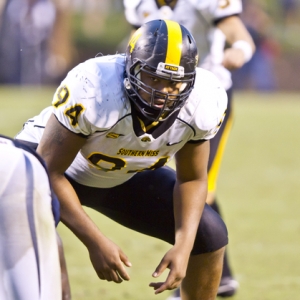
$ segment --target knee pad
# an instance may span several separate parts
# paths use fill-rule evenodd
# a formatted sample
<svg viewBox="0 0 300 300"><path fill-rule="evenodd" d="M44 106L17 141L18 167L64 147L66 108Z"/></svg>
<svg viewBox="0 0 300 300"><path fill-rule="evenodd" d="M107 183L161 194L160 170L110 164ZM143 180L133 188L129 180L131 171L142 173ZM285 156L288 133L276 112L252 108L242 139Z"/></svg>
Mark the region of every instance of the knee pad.
<svg viewBox="0 0 300 300"><path fill-rule="evenodd" d="M191 253L193 255L215 251L227 245L228 243L228 235L227 228L224 222L218 213L215 212L209 205L205 204L205 208L204 208L203 212L196 236L194 245L193 249Z"/></svg>

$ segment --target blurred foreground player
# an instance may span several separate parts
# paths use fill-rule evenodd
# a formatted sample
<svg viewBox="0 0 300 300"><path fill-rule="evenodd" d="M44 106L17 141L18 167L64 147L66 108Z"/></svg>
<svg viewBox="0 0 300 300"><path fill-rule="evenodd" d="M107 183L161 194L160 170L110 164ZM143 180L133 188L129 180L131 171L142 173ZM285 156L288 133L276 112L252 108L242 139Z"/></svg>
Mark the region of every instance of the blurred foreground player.
<svg viewBox="0 0 300 300"><path fill-rule="evenodd" d="M48 175L41 159L32 150L9 138L0 135L0 153L1 157L0 164L0 299L7 300L52 300L61 299L66 300L70 299L70 291L66 268L61 241L56 232L55 225L59 219L59 203L51 190Z"/></svg>

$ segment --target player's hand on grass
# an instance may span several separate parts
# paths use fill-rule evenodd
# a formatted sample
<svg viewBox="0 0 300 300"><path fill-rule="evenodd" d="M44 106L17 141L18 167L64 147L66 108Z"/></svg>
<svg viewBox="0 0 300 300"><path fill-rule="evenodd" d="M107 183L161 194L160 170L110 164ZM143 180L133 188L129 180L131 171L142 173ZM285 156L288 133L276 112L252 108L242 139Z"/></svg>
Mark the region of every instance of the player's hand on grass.
<svg viewBox="0 0 300 300"><path fill-rule="evenodd" d="M174 247L169 250L165 255L156 269L152 276L156 278L160 276L167 268L171 270L170 271L167 277L165 282L150 282L149 286L154 288L156 295L166 290L170 290L175 289L179 287L182 281L185 276L189 258L189 253L184 252L178 247Z"/></svg>
<svg viewBox="0 0 300 300"><path fill-rule="evenodd" d="M130 278L126 270L125 266L131 267L131 264L127 257L119 247L105 236L102 241L95 246L89 247L89 251L90 259L95 270L99 278L103 280L112 281L120 283L124 280L128 281Z"/></svg>

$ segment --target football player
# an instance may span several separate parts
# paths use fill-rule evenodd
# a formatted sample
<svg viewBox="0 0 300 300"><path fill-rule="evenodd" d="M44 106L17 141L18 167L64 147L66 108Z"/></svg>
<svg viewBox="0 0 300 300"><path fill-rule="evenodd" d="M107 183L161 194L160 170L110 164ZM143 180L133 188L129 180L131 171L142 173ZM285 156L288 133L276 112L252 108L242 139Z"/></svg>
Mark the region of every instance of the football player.
<svg viewBox="0 0 300 300"><path fill-rule="evenodd" d="M0 135L0 152L1 156L0 165L0 299L11 300L15 299L26 300L46 300L61 299L66 300L70 299L70 289L61 240L56 232L55 227L59 220L59 202L51 190L48 175L43 162L35 152L21 144L7 137Z"/></svg>
<svg viewBox="0 0 300 300"><path fill-rule="evenodd" d="M216 184L220 166L227 139L232 125L232 84L230 71L241 67L250 60L255 49L253 40L238 15L242 12L242 5L241 0L149 0L124 0L125 14L127 20L136 30L144 23L154 19L168 19L176 21L186 27L193 35L196 41L200 55L199 62L199 66L213 72L219 79L226 90L228 97L228 106L226 116L222 127L217 134L210 142L210 152L208 168L208 192L207 203L216 211L220 214L219 206L216 199ZM225 297L232 296L238 287L238 282L234 279L225 251L224 267L218 295ZM177 295L179 298L179 292L177 291Z"/></svg>
<svg viewBox="0 0 300 300"><path fill-rule="evenodd" d="M61 219L87 247L93 267L100 279L118 283L130 279L126 268L131 266L130 260L122 250L102 233L84 211L82 205L90 207L109 217L122 225L147 235L161 239L173 245L162 258L152 275L156 279L168 268L169 272L165 282L150 282L156 294L181 286L182 298L191 300L200 299L206 300L215 298L221 277L224 249L228 241L226 227L219 215L205 203L207 192L207 167L209 152L209 140L215 136L221 125L225 114L227 103L226 93L215 76L211 72L197 68L198 56L195 40L185 27L173 21L154 20L145 24L137 30L130 40L125 54L97 57L80 64L70 71L56 91L51 107L45 109L40 114L27 122L17 138L37 147L37 152L46 160L53 186L61 205ZM174 156L176 161L176 171L164 165Z"/></svg>

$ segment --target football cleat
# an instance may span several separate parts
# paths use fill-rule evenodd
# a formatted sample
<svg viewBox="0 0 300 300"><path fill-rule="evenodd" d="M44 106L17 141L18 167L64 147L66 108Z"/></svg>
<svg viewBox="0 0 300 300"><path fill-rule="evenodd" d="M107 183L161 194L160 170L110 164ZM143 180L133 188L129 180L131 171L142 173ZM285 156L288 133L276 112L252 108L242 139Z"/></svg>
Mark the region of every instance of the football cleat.
<svg viewBox="0 0 300 300"><path fill-rule="evenodd" d="M180 294L180 290L179 288L175 290L173 294L166 299L167 300L181 300Z"/></svg>
<svg viewBox="0 0 300 300"><path fill-rule="evenodd" d="M236 292L239 287L239 283L234 279L231 277L226 277L222 278L219 286L217 296L220 297L224 298L233 296Z"/></svg>

